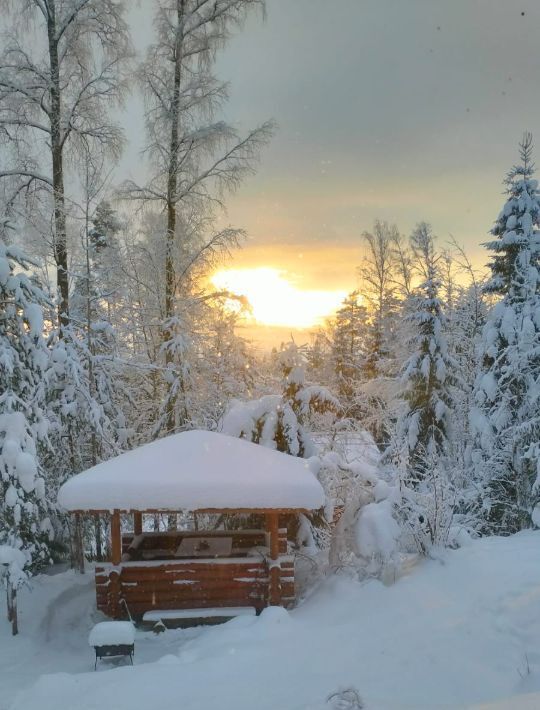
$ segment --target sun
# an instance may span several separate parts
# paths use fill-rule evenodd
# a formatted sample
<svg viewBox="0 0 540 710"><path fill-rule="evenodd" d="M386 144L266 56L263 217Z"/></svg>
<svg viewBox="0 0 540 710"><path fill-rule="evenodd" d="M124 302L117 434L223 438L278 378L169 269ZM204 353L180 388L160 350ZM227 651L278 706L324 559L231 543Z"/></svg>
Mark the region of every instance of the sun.
<svg viewBox="0 0 540 710"><path fill-rule="evenodd" d="M287 272L271 267L222 270L214 274L210 281L216 288L225 289L237 295L246 297L251 306L253 319L257 324L269 326L282 326L301 329L313 327L335 312L345 297L346 291L311 290L299 289L287 276Z"/></svg>

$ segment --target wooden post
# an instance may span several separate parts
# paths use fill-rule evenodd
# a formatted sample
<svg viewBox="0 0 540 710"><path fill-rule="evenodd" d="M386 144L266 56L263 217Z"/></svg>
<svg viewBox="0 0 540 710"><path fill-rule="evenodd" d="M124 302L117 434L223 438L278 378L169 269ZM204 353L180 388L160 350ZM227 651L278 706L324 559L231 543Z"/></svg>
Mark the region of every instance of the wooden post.
<svg viewBox="0 0 540 710"><path fill-rule="evenodd" d="M114 510L114 511L111 517L111 561L113 565L119 565L121 561L121 557L122 553L121 548L121 535L120 514L119 510Z"/></svg>
<svg viewBox="0 0 540 710"><path fill-rule="evenodd" d="M8 617L11 622L12 626L12 635L14 636L18 634L18 622L17 599L17 589L12 585L8 582L8 592L9 604Z"/></svg>
<svg viewBox="0 0 540 710"><path fill-rule="evenodd" d="M103 561L102 537L101 520L100 515L96 513L94 516L95 542L96 542L96 561Z"/></svg>
<svg viewBox="0 0 540 710"><path fill-rule="evenodd" d="M143 529L142 520L142 513L139 511L134 511L133 515L134 535L139 535L141 534Z"/></svg>
<svg viewBox="0 0 540 710"><path fill-rule="evenodd" d="M269 605L281 605L281 571L279 559L279 516L278 512L267 513L267 528L269 535L270 550L269 589Z"/></svg>
<svg viewBox="0 0 540 710"><path fill-rule="evenodd" d="M74 538L75 558L75 564L80 574L84 574L85 570L84 545L83 534L83 529L81 515L78 511L75 514Z"/></svg>
<svg viewBox="0 0 540 710"><path fill-rule="evenodd" d="M10 622L12 621L11 598L11 586L9 581L7 581L6 586L6 595L7 621Z"/></svg>
<svg viewBox="0 0 540 710"><path fill-rule="evenodd" d="M118 569L115 568L111 570L109 577L108 600L108 613L111 618L117 619L121 616L120 609L120 598L121 594L120 583L120 575Z"/></svg>
<svg viewBox="0 0 540 710"><path fill-rule="evenodd" d="M121 545L121 531L120 514L119 510L115 510L111 516L111 559L112 565L116 566L120 565L122 552ZM118 618L120 615L120 573L119 569L113 568L110 573L109 580L109 613L112 618Z"/></svg>

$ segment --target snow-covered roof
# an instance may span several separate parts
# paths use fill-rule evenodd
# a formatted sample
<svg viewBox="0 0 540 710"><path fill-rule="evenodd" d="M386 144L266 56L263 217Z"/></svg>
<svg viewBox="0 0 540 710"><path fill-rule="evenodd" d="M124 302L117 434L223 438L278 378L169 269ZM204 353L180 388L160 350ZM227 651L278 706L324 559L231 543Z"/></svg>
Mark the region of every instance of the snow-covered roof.
<svg viewBox="0 0 540 710"><path fill-rule="evenodd" d="M244 440L212 432L195 430L173 435L142 446L100 464L71 478L60 489L57 502L67 510L126 510L279 509L317 509L325 503L323 490L307 460L290 456Z"/></svg>

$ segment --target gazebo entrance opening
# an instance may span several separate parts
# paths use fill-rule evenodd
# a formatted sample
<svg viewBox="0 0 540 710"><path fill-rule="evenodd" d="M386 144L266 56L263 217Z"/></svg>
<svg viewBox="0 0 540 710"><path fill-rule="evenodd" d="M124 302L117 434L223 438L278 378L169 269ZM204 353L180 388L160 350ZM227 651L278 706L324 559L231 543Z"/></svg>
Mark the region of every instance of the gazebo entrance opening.
<svg viewBox="0 0 540 710"><path fill-rule="evenodd" d="M153 531L145 529L153 524L154 514L137 512L131 515L122 515L116 510L111 516L111 562L96 566L97 607L112 618L125 618L129 614L136 618L156 609L162 610L205 609L217 607L243 608L252 607L258 612L268 605L292 606L295 600L294 577L294 557L287 554L287 528L279 525L287 519L286 513L273 510L269 512L251 512L250 521L264 521L264 527L246 528ZM240 513L224 511L219 514L223 527L233 519L237 524ZM130 516L134 522L132 532L120 532Z"/></svg>

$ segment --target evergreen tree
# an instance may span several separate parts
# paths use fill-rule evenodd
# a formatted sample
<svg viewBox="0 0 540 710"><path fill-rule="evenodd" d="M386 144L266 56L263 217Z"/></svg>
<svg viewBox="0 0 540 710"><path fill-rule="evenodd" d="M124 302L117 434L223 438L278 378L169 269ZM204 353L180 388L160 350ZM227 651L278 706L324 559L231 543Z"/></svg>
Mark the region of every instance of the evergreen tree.
<svg viewBox="0 0 540 710"><path fill-rule="evenodd" d="M368 318L366 309L360 302L360 297L358 291L353 291L344 300L342 305L336 314L333 326L332 341L332 357L337 391L342 405L349 416L358 417L361 413L356 405L357 387L366 366L367 322Z"/></svg>
<svg viewBox="0 0 540 710"><path fill-rule="evenodd" d="M112 300L120 300L116 287L115 263L118 259L115 237L120 228L119 221L109 204L103 201L98 204L92 217L90 212L97 182L101 179L89 158L86 173L86 201L80 258L72 269L75 276L70 299L70 323L61 331L52 329L49 339L53 365L48 376L49 414L52 426L50 436L54 443L54 456L49 453L46 467L55 473L52 487L58 487L67 477L92 466L116 453L127 444L128 428L119 402L126 398L122 387L123 369L118 361L115 333L111 320L114 308Z"/></svg>
<svg viewBox="0 0 540 710"><path fill-rule="evenodd" d="M13 632L17 632L15 596L16 589L25 578L49 562L50 525L44 478L41 470L39 450L46 440L48 424L44 413L45 393L43 384L48 362L48 354L42 337L43 323L42 306L46 300L41 288L26 274L31 262L16 246L7 246L0 241L0 543L2 561L8 562L8 615L13 624Z"/></svg>
<svg viewBox="0 0 540 710"><path fill-rule="evenodd" d="M116 213L107 201L100 201L91 220L87 212L84 229L82 258L78 268L71 299L71 332L68 338L79 358L84 374L88 381L88 394L95 404L98 426L90 424L85 445L85 467L93 465L115 453L126 444L127 431L120 401L124 398L123 385L123 370L118 357L115 328L111 322L114 310L122 305L117 273L119 253L115 238L121 226Z"/></svg>
<svg viewBox="0 0 540 710"><path fill-rule="evenodd" d="M481 285L475 282L465 287L458 287L452 317L448 327L448 345L451 356L455 362L452 395L453 422L452 431L452 465L451 469L452 479L460 493L460 497L465 501L471 493L471 476L470 476L472 440L470 413L474 405L475 391L475 382L479 367L479 344L486 316L486 308L482 296Z"/></svg>
<svg viewBox="0 0 540 710"><path fill-rule="evenodd" d="M308 385L305 380L305 367L306 363L304 350L292 342L283 346L276 356L282 377L282 395L268 395L256 400L234 403L225 416L223 422L223 431L233 436L241 437L291 455L306 458L314 455L316 449L308 430L309 419L315 414L340 409L339 402L327 389L318 385Z"/></svg>
<svg viewBox="0 0 540 710"><path fill-rule="evenodd" d="M481 347L482 367L476 382L475 398L478 409L472 414L477 434L477 448L475 454L476 473L482 492L480 503L487 529L508 533L530 526L532 510L538 499L538 480L540 425L539 379L540 373L540 280L539 271L540 249L540 195L531 160L532 136L526 133L520 145L520 163L511 169L505 181L508 198L492 230L495 239L485 245L493 254L491 262L491 277L486 287L486 292L500 298L489 314L484 328Z"/></svg>
<svg viewBox="0 0 540 710"><path fill-rule="evenodd" d="M308 385L305 378L306 362L305 348L299 347L293 342L283 345L275 354L275 360L281 374L281 383L282 391L280 395L267 395L258 399L242 402L234 402L223 418L222 429L224 433L246 439L258 444L301 458L310 458L319 455L318 447L310 434L310 423L315 415L330 412L336 412L340 407L338 400L325 388L318 385ZM291 516L288 526L292 537L301 545L312 546L317 535L315 528L326 528L326 523L320 515L314 513L309 516ZM320 476L324 463L319 456Z"/></svg>
<svg viewBox="0 0 540 710"><path fill-rule="evenodd" d="M309 345L306 349L306 372L308 377L311 381L332 383L335 382L335 373L333 367L333 359L332 354L333 346L334 324L329 318L323 326L319 326L315 332L311 333L311 341Z"/></svg>
<svg viewBox="0 0 540 710"><path fill-rule="evenodd" d="M400 433L405 445L408 477L411 484L415 486L426 477L426 468L432 465L434 459L447 452L450 423L450 386L454 364L449 356L444 329L445 321L439 291L438 259L430 226L421 222L411 236L411 242L423 280L417 288L410 305L407 321L411 354L404 366L401 379L404 389L402 397L405 401L405 410Z"/></svg>
<svg viewBox="0 0 540 710"><path fill-rule="evenodd" d="M115 209L110 204L107 200L102 200L97 206L92 221L92 227L89 231L90 240L96 260L98 255L107 249L112 249L115 243L115 239L122 226Z"/></svg>
<svg viewBox="0 0 540 710"><path fill-rule="evenodd" d="M203 341L205 357L200 359L199 376L200 408L201 412L199 425L211 429L216 429L233 398L250 397L254 389L257 371L255 359L250 351L248 342L238 335L235 331L238 319L237 313L227 308L221 300L217 300L208 310L204 325Z"/></svg>

